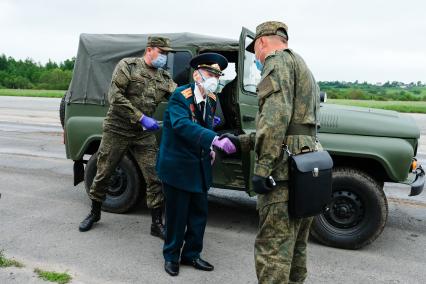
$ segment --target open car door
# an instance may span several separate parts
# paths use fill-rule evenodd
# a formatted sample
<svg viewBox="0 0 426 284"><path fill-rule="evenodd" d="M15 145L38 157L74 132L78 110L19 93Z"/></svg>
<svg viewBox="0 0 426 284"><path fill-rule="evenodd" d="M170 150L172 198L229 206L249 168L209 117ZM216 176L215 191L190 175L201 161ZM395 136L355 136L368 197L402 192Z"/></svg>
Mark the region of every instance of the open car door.
<svg viewBox="0 0 426 284"><path fill-rule="evenodd" d="M256 91L257 84L259 83L261 77L260 72L256 67L255 62L255 55L252 53L245 50L248 45L253 41L255 34L251 31L243 27L242 30L239 41L240 46L239 55L238 77L240 93L239 101L240 107L241 123L242 129L246 134L254 132L256 129L255 120L258 110L258 101ZM252 188L251 180L253 175L253 169L255 158L254 150L247 153L242 153L242 166L246 188L246 190L250 196L254 195Z"/></svg>

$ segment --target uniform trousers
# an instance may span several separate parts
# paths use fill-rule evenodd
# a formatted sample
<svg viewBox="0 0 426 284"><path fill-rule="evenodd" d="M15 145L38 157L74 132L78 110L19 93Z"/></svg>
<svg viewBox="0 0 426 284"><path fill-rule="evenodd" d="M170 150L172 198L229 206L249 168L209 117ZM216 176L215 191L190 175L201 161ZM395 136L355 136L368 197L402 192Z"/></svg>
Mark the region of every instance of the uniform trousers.
<svg viewBox="0 0 426 284"><path fill-rule="evenodd" d="M131 151L141 171L147 185L146 192L147 206L152 209L162 207L164 200L161 182L157 176L155 169L158 149L156 137L152 134L134 138L132 137L127 137L111 132L104 131L100 147L98 151L97 172L90 189L89 197L93 200L101 202L105 201L107 190L111 183L111 178L124 155L129 151Z"/></svg>
<svg viewBox="0 0 426 284"><path fill-rule="evenodd" d="M165 218L166 236L163 249L164 260L178 263L179 259L189 261L200 257L203 246L203 239L207 220L208 210L208 205L207 192L195 193L176 188L168 184L163 184L165 199Z"/></svg>
<svg viewBox="0 0 426 284"><path fill-rule="evenodd" d="M307 242L310 228L313 218L293 218L288 215L288 190L287 183L283 182L277 182L277 186L273 192L258 197L259 223L258 231L255 242L255 260L256 272L260 284L267 283L269 284L276 283L284 284L289 283L303 283L307 276Z"/></svg>

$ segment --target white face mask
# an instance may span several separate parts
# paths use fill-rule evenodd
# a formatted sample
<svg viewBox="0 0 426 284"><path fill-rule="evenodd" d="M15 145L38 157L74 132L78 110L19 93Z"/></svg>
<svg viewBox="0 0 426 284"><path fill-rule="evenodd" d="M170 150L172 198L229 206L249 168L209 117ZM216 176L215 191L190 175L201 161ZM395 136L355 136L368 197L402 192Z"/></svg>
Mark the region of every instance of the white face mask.
<svg viewBox="0 0 426 284"><path fill-rule="evenodd" d="M198 71L203 81L203 82L199 84L201 84L206 93L214 93L216 90L218 86L218 79L214 77L210 77L206 79L204 77L201 73L202 72Z"/></svg>

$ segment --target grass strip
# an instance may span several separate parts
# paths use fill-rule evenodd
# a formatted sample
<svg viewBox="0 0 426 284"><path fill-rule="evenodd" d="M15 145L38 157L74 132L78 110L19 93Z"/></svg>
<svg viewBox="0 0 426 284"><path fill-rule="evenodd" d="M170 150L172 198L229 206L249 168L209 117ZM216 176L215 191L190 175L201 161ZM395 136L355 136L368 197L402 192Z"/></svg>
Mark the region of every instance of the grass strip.
<svg viewBox="0 0 426 284"><path fill-rule="evenodd" d="M34 271L38 276L40 278L46 281L53 282L55 282L59 284L65 284L69 283L72 279L72 278L69 274L65 273L59 273L51 271L45 271L38 268L35 268Z"/></svg>
<svg viewBox="0 0 426 284"><path fill-rule="evenodd" d="M363 100L356 100L334 99L329 99L326 103L335 104L346 105L364 107L381 109L390 110L407 113L426 113L426 102L422 101L385 101Z"/></svg>
<svg viewBox="0 0 426 284"><path fill-rule="evenodd" d="M3 250L0 250L0 267L14 267L21 268L25 266L21 263L13 259L9 259L5 257L4 252Z"/></svg>
<svg viewBox="0 0 426 284"><path fill-rule="evenodd" d="M11 96L32 97L37 97L56 98L62 98L66 91L62 90L42 90L22 89L0 89L0 96Z"/></svg>

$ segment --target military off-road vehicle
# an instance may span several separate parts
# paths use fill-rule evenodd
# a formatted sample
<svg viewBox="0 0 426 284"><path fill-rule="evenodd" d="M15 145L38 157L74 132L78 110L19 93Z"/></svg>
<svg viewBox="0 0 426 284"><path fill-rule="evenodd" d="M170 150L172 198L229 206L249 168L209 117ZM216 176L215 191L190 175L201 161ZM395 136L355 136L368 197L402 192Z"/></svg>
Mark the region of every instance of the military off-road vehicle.
<svg viewBox="0 0 426 284"><path fill-rule="evenodd" d="M314 238L326 245L350 249L360 248L374 241L380 234L385 226L388 214L388 203L383 190L384 182L404 183L412 185L410 195L417 195L422 192L425 180L424 172L415 160L420 132L414 121L409 116L395 112L365 108L341 106L321 103L319 138L323 146L331 154L334 163L332 200L327 210L315 218L311 232ZM142 56L145 48L148 35L81 34L72 80L61 103L60 110L67 158L74 161L74 186L83 181L88 191L96 172L97 151L102 137L102 124L108 108L108 90L114 67L121 58ZM216 52L225 56L230 63L220 83L218 114L222 121L216 128L217 132L248 133L255 131L255 118L258 107L256 86L261 76L254 63L254 55L244 49L253 40L254 34L243 27L239 41L188 33L160 34L171 39L171 43L176 53L169 53L167 67L178 85L188 84L192 79L192 71L188 63L194 55L206 52ZM110 212L123 213L131 209L144 194L144 178L130 150L120 163L113 178L103 209ZM231 190L247 191L251 195L251 179L254 155L251 153L227 157L219 155L213 168L214 186ZM167 101L159 105L155 118L161 122ZM161 129L156 138L161 139Z"/></svg>

